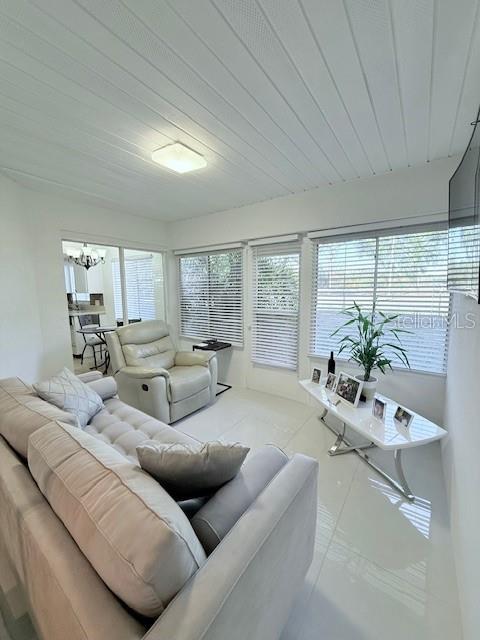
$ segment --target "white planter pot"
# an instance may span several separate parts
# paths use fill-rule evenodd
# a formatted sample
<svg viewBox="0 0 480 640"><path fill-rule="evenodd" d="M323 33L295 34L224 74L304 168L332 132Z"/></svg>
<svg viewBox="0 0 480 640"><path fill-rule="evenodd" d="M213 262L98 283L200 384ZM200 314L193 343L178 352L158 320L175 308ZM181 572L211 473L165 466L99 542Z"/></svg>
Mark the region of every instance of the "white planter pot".
<svg viewBox="0 0 480 640"><path fill-rule="evenodd" d="M365 397L367 401L372 400L375 395L378 379L372 376L370 378L367 382L363 380L363 375L358 375L354 377L358 380L363 382L363 388L362 393Z"/></svg>

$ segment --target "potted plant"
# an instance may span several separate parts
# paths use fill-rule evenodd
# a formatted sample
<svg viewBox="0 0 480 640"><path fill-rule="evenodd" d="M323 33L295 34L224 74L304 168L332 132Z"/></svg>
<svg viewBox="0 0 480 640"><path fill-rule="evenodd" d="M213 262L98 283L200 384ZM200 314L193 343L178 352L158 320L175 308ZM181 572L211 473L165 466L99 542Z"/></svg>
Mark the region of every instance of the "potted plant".
<svg viewBox="0 0 480 640"><path fill-rule="evenodd" d="M406 350L401 346L400 333L411 333L408 331L392 326L399 315L390 315L374 310L370 313L364 314L358 304L354 302L353 306L341 311L349 319L330 335L335 336L343 329L350 327L357 330L350 335L346 335L339 340L339 355L345 351L349 352L349 359L359 365L363 369L363 373L354 377L363 382L363 393L368 401L374 397L378 379L372 375L372 370L379 369L384 375L387 368L392 369L392 360L390 356L394 356L410 369Z"/></svg>

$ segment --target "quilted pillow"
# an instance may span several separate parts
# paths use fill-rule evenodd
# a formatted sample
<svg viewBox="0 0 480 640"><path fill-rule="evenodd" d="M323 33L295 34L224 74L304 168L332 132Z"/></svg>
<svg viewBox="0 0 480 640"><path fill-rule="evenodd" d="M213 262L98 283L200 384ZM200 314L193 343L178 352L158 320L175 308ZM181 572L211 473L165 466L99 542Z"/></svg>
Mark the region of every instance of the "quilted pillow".
<svg viewBox="0 0 480 640"><path fill-rule="evenodd" d="M91 419L97 413L104 407L102 399L98 393L88 385L84 383L68 369L64 368L62 371L48 380L32 385L39 397L76 417L81 428L85 427Z"/></svg>
<svg viewBox="0 0 480 640"><path fill-rule="evenodd" d="M249 448L238 443L230 444L225 444L221 442L194 443L184 444L180 443L166 444L151 440L143 443L136 448L138 459L141 467L157 480L168 493L177 500L183 500L208 495L235 477L249 452Z"/></svg>

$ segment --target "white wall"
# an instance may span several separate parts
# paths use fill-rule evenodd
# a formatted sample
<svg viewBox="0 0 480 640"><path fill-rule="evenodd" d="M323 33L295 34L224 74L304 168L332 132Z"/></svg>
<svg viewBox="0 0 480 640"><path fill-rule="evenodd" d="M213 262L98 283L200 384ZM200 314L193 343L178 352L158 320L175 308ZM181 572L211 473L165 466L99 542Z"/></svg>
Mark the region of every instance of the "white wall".
<svg viewBox="0 0 480 640"><path fill-rule="evenodd" d="M458 158L435 161L428 165L375 177L317 189L232 210L170 224L171 246L175 249L205 246L274 235L325 229L446 212L448 207L448 180L458 162ZM219 361L220 375L230 383L272 393L307 402L306 396L297 383L298 378L310 377L312 366L327 366L319 360L308 357L311 287L311 258L309 241L304 239L302 251L301 305L299 359L299 373L252 365L250 361L250 332L249 321L250 277L246 279L245 347L221 354ZM445 377L398 371L380 380L379 390L394 397L433 420L442 423ZM250 271L250 254L247 248L245 255L248 274ZM176 300L176 291L171 290L170 298ZM188 348L192 342L184 341L183 346ZM170 258L172 272L175 262ZM342 368L349 368L342 364L338 364Z"/></svg>
<svg viewBox="0 0 480 640"><path fill-rule="evenodd" d="M37 379L40 373L43 354L43 349L36 282L35 267L31 258L34 248L34 238L26 218L21 215L20 190L15 183L0 176L0 378L18 375L27 379ZM63 284L63 267L60 274Z"/></svg>
<svg viewBox="0 0 480 640"><path fill-rule="evenodd" d="M448 373L446 389L445 422L449 433L443 447L444 472L450 504L450 516L465 640L477 640L480 628L480 562L479 543L480 521L480 463L479 459L480 441L479 383L480 379L480 307L475 301L455 293L453 308L460 325L452 330L450 338ZM472 317L476 325L472 328L461 328L469 325Z"/></svg>
<svg viewBox="0 0 480 640"><path fill-rule="evenodd" d="M0 350L1 376L20 374L29 381L51 374L64 366L72 366L72 360L63 268L62 239L86 241L102 244L118 244L132 248L161 250L168 246L167 226L161 222L100 208L20 187L4 177L0 177L1 247L2 245L0 292L3 313L4 301L12 300L8 313L8 333L2 328L2 335L8 335L7 345L2 341ZM9 272L4 272L6 264Z"/></svg>
<svg viewBox="0 0 480 640"><path fill-rule="evenodd" d="M288 233L317 230L447 211L448 205L448 181L459 162L459 157L434 161L420 167L401 170L371 178L367 178L320 188L206 216L170 223L171 245L174 249L195 247Z"/></svg>

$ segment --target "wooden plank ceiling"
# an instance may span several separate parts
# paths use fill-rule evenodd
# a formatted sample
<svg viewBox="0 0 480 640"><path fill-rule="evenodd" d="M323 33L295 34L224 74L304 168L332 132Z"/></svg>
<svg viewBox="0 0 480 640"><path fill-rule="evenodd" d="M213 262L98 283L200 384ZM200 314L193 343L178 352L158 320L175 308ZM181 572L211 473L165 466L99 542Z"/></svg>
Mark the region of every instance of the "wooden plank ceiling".
<svg viewBox="0 0 480 640"><path fill-rule="evenodd" d="M0 170L20 183L132 213L165 220L175 220L236 207L319 186L379 174L461 152L466 146L480 98L479 0L0 0ZM150 162L151 151L173 141L182 142L207 157L208 168L189 175L178 176Z"/></svg>

